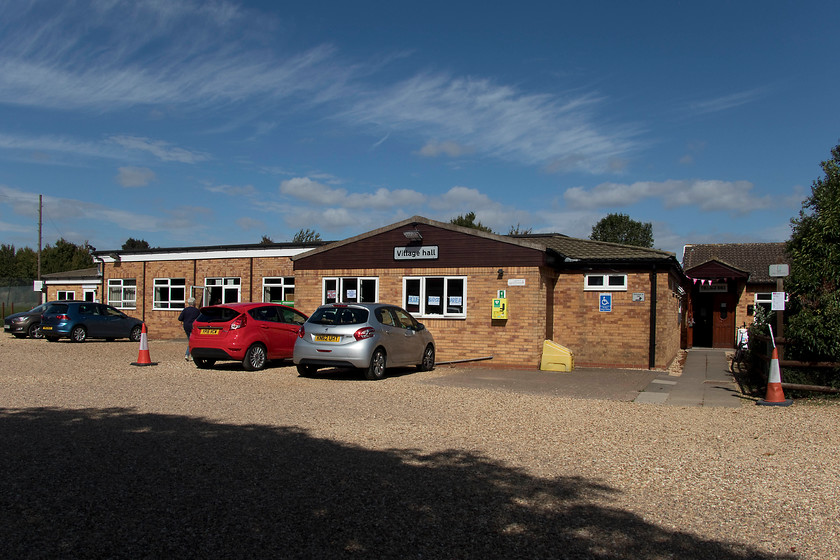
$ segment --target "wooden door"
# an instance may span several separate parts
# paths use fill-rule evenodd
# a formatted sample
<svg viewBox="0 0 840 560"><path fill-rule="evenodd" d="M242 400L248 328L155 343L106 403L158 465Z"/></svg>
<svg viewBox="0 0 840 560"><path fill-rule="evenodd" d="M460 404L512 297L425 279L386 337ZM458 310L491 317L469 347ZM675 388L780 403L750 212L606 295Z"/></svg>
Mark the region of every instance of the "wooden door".
<svg viewBox="0 0 840 560"><path fill-rule="evenodd" d="M735 333L735 302L733 297L729 294L716 294L713 299L712 320L712 346L715 348L732 348L734 345Z"/></svg>

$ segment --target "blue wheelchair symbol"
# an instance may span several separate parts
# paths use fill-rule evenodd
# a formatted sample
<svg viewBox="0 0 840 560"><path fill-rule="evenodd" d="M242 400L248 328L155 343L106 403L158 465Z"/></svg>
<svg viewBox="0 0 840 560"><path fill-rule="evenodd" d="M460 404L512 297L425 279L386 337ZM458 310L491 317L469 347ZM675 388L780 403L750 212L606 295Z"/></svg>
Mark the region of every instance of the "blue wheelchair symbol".
<svg viewBox="0 0 840 560"><path fill-rule="evenodd" d="M611 312L612 304L612 294L600 294L599 311L601 312Z"/></svg>

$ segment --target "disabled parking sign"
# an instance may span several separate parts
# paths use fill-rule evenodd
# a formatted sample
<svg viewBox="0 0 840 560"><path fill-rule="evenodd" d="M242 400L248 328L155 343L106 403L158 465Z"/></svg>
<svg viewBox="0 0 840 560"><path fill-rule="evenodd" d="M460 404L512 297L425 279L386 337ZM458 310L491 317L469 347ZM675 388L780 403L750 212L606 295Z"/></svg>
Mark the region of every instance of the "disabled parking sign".
<svg viewBox="0 0 840 560"><path fill-rule="evenodd" d="M601 293L599 296L599 312L612 312L612 294L608 293Z"/></svg>

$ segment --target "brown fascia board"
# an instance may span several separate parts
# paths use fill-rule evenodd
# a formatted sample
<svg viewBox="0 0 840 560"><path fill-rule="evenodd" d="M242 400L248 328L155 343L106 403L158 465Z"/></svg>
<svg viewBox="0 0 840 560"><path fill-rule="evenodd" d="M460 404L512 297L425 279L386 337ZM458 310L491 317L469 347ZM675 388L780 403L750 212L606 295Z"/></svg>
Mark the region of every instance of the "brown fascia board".
<svg viewBox="0 0 840 560"><path fill-rule="evenodd" d="M289 258L294 261L316 255L326 251L342 247L386 232L417 224L421 224L496 241L542 251L547 249L543 244L524 241L519 239L452 224L433 220L420 216L414 216L407 219L339 241L336 241Z"/></svg>

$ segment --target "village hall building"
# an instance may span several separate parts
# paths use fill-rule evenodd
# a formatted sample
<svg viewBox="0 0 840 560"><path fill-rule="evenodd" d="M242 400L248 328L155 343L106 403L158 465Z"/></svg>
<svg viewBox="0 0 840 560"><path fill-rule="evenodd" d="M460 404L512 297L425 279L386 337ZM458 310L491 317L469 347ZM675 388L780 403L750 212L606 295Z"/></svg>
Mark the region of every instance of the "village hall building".
<svg viewBox="0 0 840 560"><path fill-rule="evenodd" d="M402 306L427 326L436 339L438 362L492 357L482 365L537 369L546 339L571 350L576 366L665 369L679 352L686 279L673 252L573 238L557 234L498 235L417 216L337 242L290 243L93 252L101 276L100 292L92 296L146 322L150 340L184 338L177 316L192 294L203 305L244 301L285 302L308 315L323 303L384 301ZM59 290L68 291L73 284L62 285L56 277L47 286L47 299L57 299Z"/></svg>

